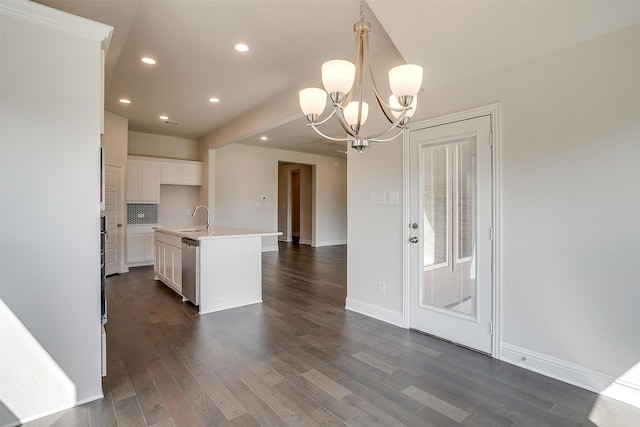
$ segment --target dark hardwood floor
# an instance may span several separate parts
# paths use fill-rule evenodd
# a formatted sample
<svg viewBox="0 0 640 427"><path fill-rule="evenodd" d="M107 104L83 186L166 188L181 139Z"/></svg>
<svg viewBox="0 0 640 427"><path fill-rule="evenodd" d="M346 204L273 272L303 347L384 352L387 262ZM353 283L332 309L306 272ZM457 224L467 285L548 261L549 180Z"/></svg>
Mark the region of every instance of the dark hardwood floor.
<svg viewBox="0 0 640 427"><path fill-rule="evenodd" d="M154 281L152 267L142 267L107 279L108 315L108 376L103 380L105 398L34 422L29 426L316 426L400 426L639 426L640 410L420 333L402 329L344 309L346 290L346 246L317 248L281 243L279 253L263 253L263 303L201 316L168 287Z"/></svg>

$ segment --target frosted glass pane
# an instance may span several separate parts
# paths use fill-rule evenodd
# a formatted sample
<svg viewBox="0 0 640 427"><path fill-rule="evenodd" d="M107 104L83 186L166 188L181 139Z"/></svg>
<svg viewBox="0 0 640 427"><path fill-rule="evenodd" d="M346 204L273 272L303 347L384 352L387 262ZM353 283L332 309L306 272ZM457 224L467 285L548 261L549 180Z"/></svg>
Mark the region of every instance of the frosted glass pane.
<svg viewBox="0 0 640 427"><path fill-rule="evenodd" d="M448 254L448 233L449 223L447 214L449 201L448 175L449 171L447 151L447 147L424 148L423 154L424 176L423 197L424 263L425 267L446 263Z"/></svg>

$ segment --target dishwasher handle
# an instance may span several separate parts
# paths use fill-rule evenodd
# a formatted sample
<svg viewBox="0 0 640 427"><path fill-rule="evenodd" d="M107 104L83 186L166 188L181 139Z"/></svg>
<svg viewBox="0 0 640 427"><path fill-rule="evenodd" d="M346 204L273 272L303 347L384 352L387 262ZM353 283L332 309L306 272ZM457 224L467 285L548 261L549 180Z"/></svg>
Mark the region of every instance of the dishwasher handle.
<svg viewBox="0 0 640 427"><path fill-rule="evenodd" d="M192 239L184 237L182 239L182 244L184 245L198 247L200 246L200 241L195 239Z"/></svg>

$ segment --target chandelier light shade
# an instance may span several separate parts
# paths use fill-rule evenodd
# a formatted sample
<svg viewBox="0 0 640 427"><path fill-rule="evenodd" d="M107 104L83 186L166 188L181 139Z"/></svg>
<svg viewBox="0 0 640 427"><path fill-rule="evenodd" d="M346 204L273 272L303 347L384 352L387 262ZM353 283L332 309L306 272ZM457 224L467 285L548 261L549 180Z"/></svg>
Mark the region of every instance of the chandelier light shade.
<svg viewBox="0 0 640 427"><path fill-rule="evenodd" d="M328 94L339 93L346 94L351 90L355 78L356 68L354 64L345 60L332 60L325 62L322 66L322 76L323 86Z"/></svg>
<svg viewBox="0 0 640 427"><path fill-rule="evenodd" d="M370 64L369 43L370 24L364 20L364 0L360 2L360 21L354 24L354 33L356 44L356 50L353 62L339 59L325 62L321 67L324 90L319 88L305 88L299 92L299 101L301 109L308 121L308 125L324 138L333 141L351 142L351 146L360 152L369 147L372 142L386 142L395 139L405 129L414 113L417 103L417 94L422 86L423 70L421 66L413 64L406 64L397 66L388 71L389 86L392 93L387 102L382 98L374 80ZM368 117L369 107L363 100L363 91L365 76L369 79L373 93L379 106L390 125L386 130L369 136L361 136L361 130ZM346 133L344 138L329 137L318 128L335 115ZM327 95L334 110L326 117L320 120L327 102Z"/></svg>
<svg viewBox="0 0 640 427"><path fill-rule="evenodd" d="M344 108L343 112L345 120L349 126L353 129L358 123L358 117L359 113L361 114L360 121L361 126L366 122L368 115L368 104L363 102L363 103L352 101ZM359 106L362 105L362 108Z"/></svg>
<svg viewBox="0 0 640 427"><path fill-rule="evenodd" d="M301 109L307 118L311 117L315 117L315 120L321 115L326 105L327 94L324 90L317 88L305 88L299 92L299 101ZM310 119L310 121L315 121Z"/></svg>
<svg viewBox="0 0 640 427"><path fill-rule="evenodd" d="M397 119L401 113L402 107L399 102L395 95L389 95L389 104L391 108L392 115ZM410 119L414 115L417 104L417 97L414 98L410 105L412 107L407 112L404 119Z"/></svg>

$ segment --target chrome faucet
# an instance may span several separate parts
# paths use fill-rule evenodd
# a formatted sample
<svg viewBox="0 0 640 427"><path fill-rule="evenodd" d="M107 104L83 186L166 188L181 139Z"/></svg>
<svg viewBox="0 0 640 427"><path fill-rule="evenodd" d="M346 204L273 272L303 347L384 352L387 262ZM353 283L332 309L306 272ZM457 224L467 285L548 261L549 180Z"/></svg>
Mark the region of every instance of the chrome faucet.
<svg viewBox="0 0 640 427"><path fill-rule="evenodd" d="M196 215L199 208L203 208L206 210L207 214L207 220L206 229L209 234L211 225L210 222L209 210L207 206L203 205L198 205L194 210L192 216L194 219Z"/></svg>

